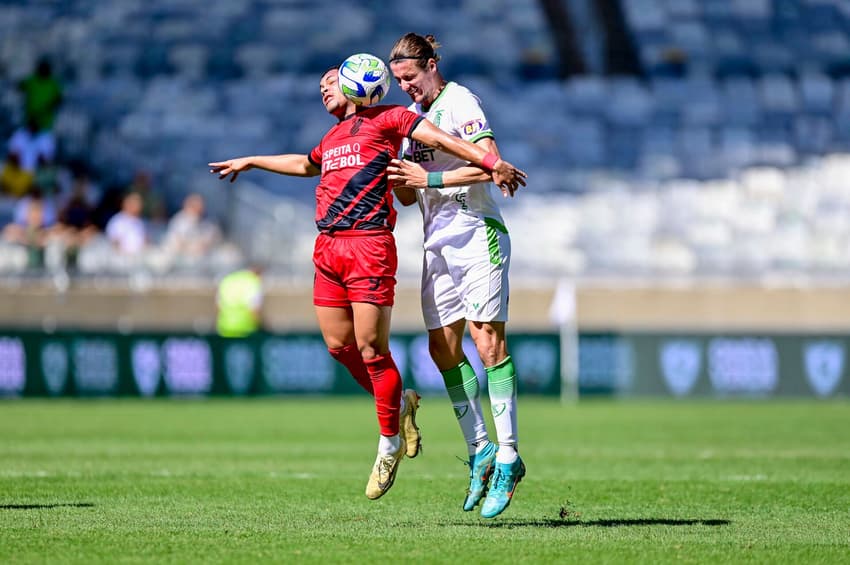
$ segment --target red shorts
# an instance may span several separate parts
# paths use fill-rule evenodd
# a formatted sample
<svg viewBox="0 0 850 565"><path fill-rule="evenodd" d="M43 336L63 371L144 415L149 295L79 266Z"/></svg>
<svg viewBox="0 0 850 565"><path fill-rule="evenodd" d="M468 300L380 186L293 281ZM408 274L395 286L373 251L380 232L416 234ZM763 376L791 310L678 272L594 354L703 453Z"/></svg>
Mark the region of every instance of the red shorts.
<svg viewBox="0 0 850 565"><path fill-rule="evenodd" d="M346 307L355 302L372 303L381 306L392 306L394 302L394 293L398 260L394 235L388 231L377 231L351 230L337 232L332 235L320 233L315 242L313 259L315 268L313 297L315 306Z"/></svg>

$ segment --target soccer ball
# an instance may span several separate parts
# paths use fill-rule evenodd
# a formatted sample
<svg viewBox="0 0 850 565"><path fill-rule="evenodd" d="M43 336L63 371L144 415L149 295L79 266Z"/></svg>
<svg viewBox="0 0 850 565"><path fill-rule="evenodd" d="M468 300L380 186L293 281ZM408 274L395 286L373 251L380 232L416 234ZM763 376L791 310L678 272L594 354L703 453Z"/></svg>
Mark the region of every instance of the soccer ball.
<svg viewBox="0 0 850 565"><path fill-rule="evenodd" d="M367 106L380 102L388 91L391 83L390 73L384 62L379 57L366 53L360 53L348 57L341 65L339 69L338 85L344 96L357 105Z"/></svg>

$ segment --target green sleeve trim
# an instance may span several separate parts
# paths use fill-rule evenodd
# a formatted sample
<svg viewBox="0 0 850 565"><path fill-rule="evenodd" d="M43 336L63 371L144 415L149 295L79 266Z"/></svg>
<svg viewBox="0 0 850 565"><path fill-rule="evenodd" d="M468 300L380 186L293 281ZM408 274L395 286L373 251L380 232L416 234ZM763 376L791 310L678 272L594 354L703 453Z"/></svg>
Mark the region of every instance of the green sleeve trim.
<svg viewBox="0 0 850 565"><path fill-rule="evenodd" d="M495 139L494 135L492 131L486 131L480 133L469 140L470 142L475 143L481 140L482 139L488 138Z"/></svg>

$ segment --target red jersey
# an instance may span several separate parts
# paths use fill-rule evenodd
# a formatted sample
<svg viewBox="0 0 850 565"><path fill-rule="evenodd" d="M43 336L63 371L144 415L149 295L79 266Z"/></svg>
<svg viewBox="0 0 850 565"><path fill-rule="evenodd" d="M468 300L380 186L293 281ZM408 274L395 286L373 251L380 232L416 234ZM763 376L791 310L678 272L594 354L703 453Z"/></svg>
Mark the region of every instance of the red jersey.
<svg viewBox="0 0 850 565"><path fill-rule="evenodd" d="M410 136L423 117L397 105L382 105L362 108L343 119L326 133L319 144L307 155L310 162L321 169L321 176L316 191L316 224L321 233L345 230L392 230L397 220L386 172L390 160L398 155L403 138Z"/></svg>

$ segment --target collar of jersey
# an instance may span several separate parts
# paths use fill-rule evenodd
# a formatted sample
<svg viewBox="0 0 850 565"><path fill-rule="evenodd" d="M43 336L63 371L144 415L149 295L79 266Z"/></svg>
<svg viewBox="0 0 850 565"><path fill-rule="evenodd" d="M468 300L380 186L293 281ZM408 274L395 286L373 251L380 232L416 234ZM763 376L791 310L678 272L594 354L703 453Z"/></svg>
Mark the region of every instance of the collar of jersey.
<svg viewBox="0 0 850 565"><path fill-rule="evenodd" d="M354 112L345 116L341 119L338 121L341 123L357 115L362 107L363 106L357 106Z"/></svg>
<svg viewBox="0 0 850 565"><path fill-rule="evenodd" d="M420 109L427 112L431 110L434 106L443 96L452 84L454 84L454 81L448 81L436 98L432 102L428 108L428 110L423 110L420 103Z"/></svg>

